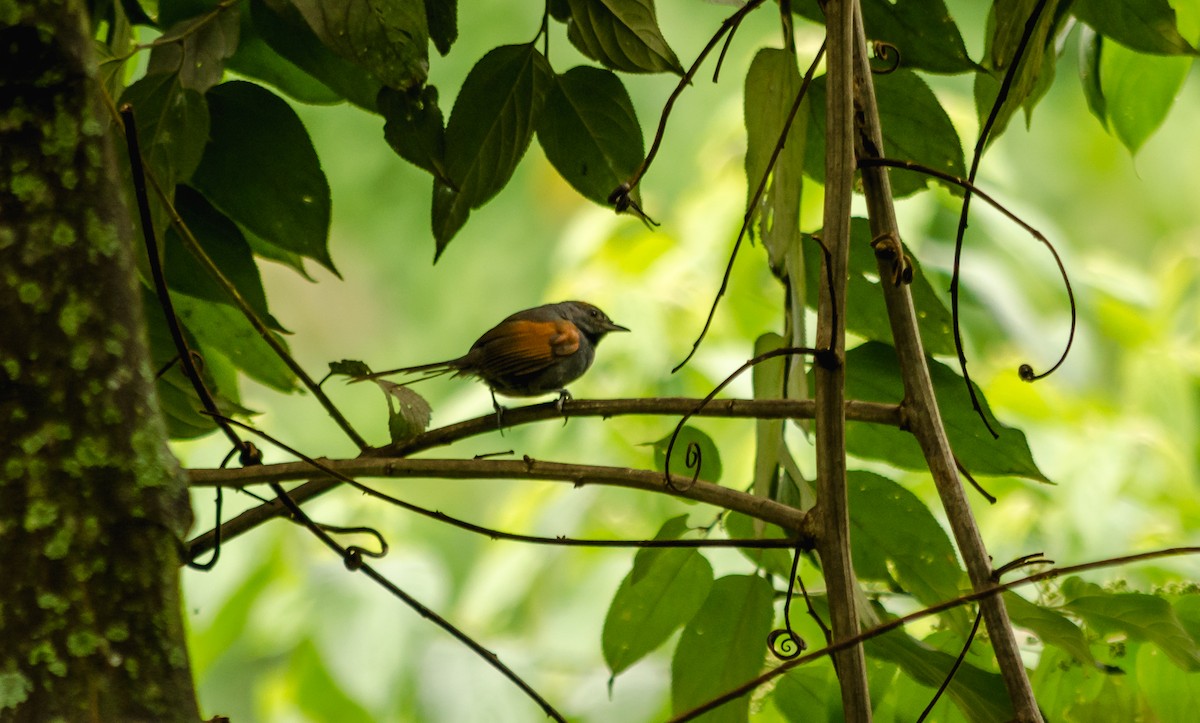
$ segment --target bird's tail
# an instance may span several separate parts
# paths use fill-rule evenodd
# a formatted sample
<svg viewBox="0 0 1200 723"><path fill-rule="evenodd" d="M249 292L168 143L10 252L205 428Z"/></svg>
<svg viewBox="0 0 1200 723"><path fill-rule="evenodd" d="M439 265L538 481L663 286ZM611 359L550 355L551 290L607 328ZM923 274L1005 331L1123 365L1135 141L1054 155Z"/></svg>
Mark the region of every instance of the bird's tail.
<svg viewBox="0 0 1200 723"><path fill-rule="evenodd" d="M420 378L409 381L413 382L419 381L461 371L458 359L447 361L375 372L353 378L349 383L354 383L376 379L387 376L398 374L423 374Z"/></svg>

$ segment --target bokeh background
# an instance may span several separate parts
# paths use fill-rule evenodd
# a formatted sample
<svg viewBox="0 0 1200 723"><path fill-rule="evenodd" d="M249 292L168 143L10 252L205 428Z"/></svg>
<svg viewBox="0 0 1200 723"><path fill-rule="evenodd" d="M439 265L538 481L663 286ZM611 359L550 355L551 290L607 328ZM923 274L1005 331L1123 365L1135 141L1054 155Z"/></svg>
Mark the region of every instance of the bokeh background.
<svg viewBox="0 0 1200 723"><path fill-rule="evenodd" d="M1200 541L1200 144L1196 143L1200 81L1194 68L1163 128L1133 157L1088 113L1076 71L1076 34L1069 36L1057 79L1027 128L1019 117L985 155L979 183L1055 242L1074 281L1080 321L1074 351L1060 372L1031 386L1017 379L1018 364L1050 365L1067 337L1068 307L1053 261L1036 242L976 201L964 254L963 297L971 370L999 418L1026 431L1037 462L1056 485L995 477L983 482L1001 501L992 507L973 496L985 538L997 562L1040 551L1063 564ZM676 104L659 159L642 184L643 206L662 225L654 229L586 202L559 178L534 143L507 189L471 218L435 266L429 222L430 178L394 155L382 140L382 120L349 106L299 106L334 192L331 250L341 278L310 265L311 280L264 261L267 296L297 359L316 377L328 362L350 357L383 368L457 357L482 332L511 311L571 297L593 301L634 333L606 338L592 371L572 387L576 397L701 395L751 355L755 336L782 328L782 294L758 246L745 246L707 341L687 368L672 376L702 326L741 219L745 189L741 83L756 48L779 42L776 15L763 11L739 30L716 85L707 68ZM531 721L541 712L489 666L335 557L300 528L279 520L227 544L213 572L184 572L188 623L203 712L246 721ZM492 541L338 490L309 505L309 513L325 523L375 526L392 547L377 569L498 655L575 721L654 721L669 712L669 645L610 683L600 650L600 632L608 602L631 564L633 552L566 549ZM495 528L532 534L648 538L669 515L689 514L697 525L712 522L716 511L653 495L526 481L388 480L377 487L421 505ZM669 433L677 420L631 417L548 423L470 440L447 452L462 457L507 450L550 460L650 467L652 442ZM485 48L531 39L542 16L538 3L479 2L460 9L460 40L449 58L432 58L431 78L449 99ZM253 422L311 456L346 457L357 452L307 394L286 395L243 381L243 404L259 412ZM903 233L938 289L947 289L957 207L949 193L931 190L899 204ZM686 65L732 8L689 0L659 0L659 20ZM439 426L491 411L486 387L469 381L441 379L421 384ZM719 442L727 486L745 486L752 475L753 426L746 422L699 422ZM371 385L326 385L358 429L377 445L387 441L385 400ZM1200 579L1200 560L1184 559L1094 573L1091 579L1145 589ZM929 77L970 152L977 129L969 78ZM624 76L648 141L674 78ZM948 3L975 58L982 52L983 5L964 0ZM174 446L188 467L215 467L228 450L216 436ZM560 72L582 61L556 28L549 57ZM717 573L749 570L749 563L734 550L707 554ZM804 229L820 227L820 189L809 186L804 199ZM212 525L211 493L196 493L197 531ZM928 476L907 473L901 480L925 499L936 499ZM811 57L821 37L804 29L798 39L801 57ZM256 504L248 496L228 495L225 514ZM793 448L809 473L812 453L798 433ZM728 394L749 395L748 377ZM767 704L755 719L779 719ZM268 446L268 462L289 459Z"/></svg>

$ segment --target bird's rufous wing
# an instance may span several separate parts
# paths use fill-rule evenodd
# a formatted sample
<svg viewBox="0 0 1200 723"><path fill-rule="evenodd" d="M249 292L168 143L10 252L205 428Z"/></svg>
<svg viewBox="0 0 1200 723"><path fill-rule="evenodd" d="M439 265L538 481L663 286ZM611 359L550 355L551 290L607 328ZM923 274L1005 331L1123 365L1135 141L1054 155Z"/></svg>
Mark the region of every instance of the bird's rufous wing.
<svg viewBox="0 0 1200 723"><path fill-rule="evenodd" d="M581 339L579 330L572 322L562 319L551 321L512 320L504 322L483 335L475 346L484 352L486 364L494 375L524 375L536 373L550 366L559 358L573 354L579 349Z"/></svg>

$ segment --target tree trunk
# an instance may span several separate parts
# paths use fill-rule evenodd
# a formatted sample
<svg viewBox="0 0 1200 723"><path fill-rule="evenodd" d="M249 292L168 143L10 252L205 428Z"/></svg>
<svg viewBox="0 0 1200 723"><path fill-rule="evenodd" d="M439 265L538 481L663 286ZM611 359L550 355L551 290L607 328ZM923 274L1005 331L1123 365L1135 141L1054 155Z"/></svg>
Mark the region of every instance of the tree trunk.
<svg viewBox="0 0 1200 723"><path fill-rule="evenodd" d="M144 324L131 247L131 225L122 199L108 127L113 123L101 100L89 23L81 0L4 3L0 13L0 456L0 557L3 566L0 611L0 720L197 721L199 717L184 638L178 579L181 542L191 520L185 481L167 447L148 358Z"/></svg>

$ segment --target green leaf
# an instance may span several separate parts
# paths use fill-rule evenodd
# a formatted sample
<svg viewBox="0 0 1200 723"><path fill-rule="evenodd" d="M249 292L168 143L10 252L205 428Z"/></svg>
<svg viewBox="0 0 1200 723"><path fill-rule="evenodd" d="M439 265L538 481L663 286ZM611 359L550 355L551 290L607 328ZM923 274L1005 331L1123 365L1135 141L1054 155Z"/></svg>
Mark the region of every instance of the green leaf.
<svg viewBox="0 0 1200 723"><path fill-rule="evenodd" d="M208 106L203 95L195 90L183 87L177 74L158 74L145 76L126 89L120 100L121 104L128 103L132 105L137 123L139 143L144 159L166 189L173 188L175 183L185 181L191 177L201 160L209 134L210 126Z"/></svg>
<svg viewBox="0 0 1200 723"><path fill-rule="evenodd" d="M172 293L172 299L179 319L195 336L203 350L216 350L223 354L242 371L255 380L280 391L289 392L295 388L295 378L290 370L258 334L240 312L228 306L201 301L188 296ZM276 336L280 343L285 343Z"/></svg>
<svg viewBox="0 0 1200 723"><path fill-rule="evenodd" d="M1153 56L1137 53L1114 43L1107 43L1102 46L1100 61L1100 85L1106 100L1106 109L1111 129L1131 153L1136 153L1153 132L1163 123L1191 68L1193 58L1176 56Z"/></svg>
<svg viewBox="0 0 1200 723"><path fill-rule="evenodd" d="M896 664L911 678L926 687L936 689L942 684L954 663L956 656L935 648L924 642L916 640L902 630L895 630L865 642L867 654ZM1012 707L1000 674L984 670L965 660L951 681L947 692L969 720L983 722L1012 720Z"/></svg>
<svg viewBox="0 0 1200 723"><path fill-rule="evenodd" d="M1180 54L1196 55L1196 51L1178 31L1175 12L1166 0L1075 0L1070 11L1081 21L1088 24L1098 32L1130 49L1145 53L1169 55Z"/></svg>
<svg viewBox="0 0 1200 723"><path fill-rule="evenodd" d="M1024 433L995 420L981 391L976 386L976 392L987 417L1000 436L994 440L984 427L972 407L961 376L947 366L930 358L928 365L949 441L956 456L968 470L977 475L1012 475L1049 483L1033 460ZM903 398L903 387L893 347L877 342L868 342L846 353L846 398L898 404ZM896 428L871 424L852 424L847 427L847 448L850 453L861 458L882 460L904 469L927 470L925 460L913 436Z"/></svg>
<svg viewBox="0 0 1200 723"><path fill-rule="evenodd" d="M429 35L439 53L443 56L447 55L452 45L458 36L457 17L457 0L424 0Z"/></svg>
<svg viewBox="0 0 1200 723"><path fill-rule="evenodd" d="M870 340L891 343L891 329L880 283L891 283L890 279L880 281L877 261L871 246L871 231L867 219L853 218L851 222L850 254L849 265L850 277L846 303L846 327L849 332ZM907 254L913 270L910 292L917 312L918 324L924 347L929 354L954 355L954 348L951 313L932 286L914 255ZM807 276L807 305L816 310L818 289L826 282L821 276L820 246L814 241L808 241L804 247L811 258L805 265Z"/></svg>
<svg viewBox="0 0 1200 723"><path fill-rule="evenodd" d="M1139 688L1157 723L1192 723L1200 709L1200 674L1183 670L1173 664L1161 650L1152 646L1143 646L1138 652L1136 660L1136 675Z"/></svg>
<svg viewBox="0 0 1200 723"><path fill-rule="evenodd" d="M182 87L203 93L221 81L225 67L225 61L233 55L239 45L240 9L235 4L177 22L156 40L148 62L147 75L177 72Z"/></svg>
<svg viewBox="0 0 1200 723"><path fill-rule="evenodd" d="M297 8L285 0L251 0L250 7L255 30L278 55L295 65L340 96L361 107L373 111L381 82L364 69L344 59L326 47L314 33Z"/></svg>
<svg viewBox="0 0 1200 723"><path fill-rule="evenodd" d="M914 494L893 481L869 472L851 470L846 477L850 511L852 556L856 573L863 579L895 583L923 603L930 605L957 597L966 583L965 574L959 564L949 537L925 504ZM954 630L965 640L972 623L964 607L945 613ZM897 519L905 520L903 526L894 524Z"/></svg>
<svg viewBox="0 0 1200 723"><path fill-rule="evenodd" d="M1091 627L1103 634L1119 631L1136 640L1145 640L1154 643L1176 665L1185 670L1192 671L1200 670L1200 647L1184 628L1168 601L1160 597L1142 593L1086 593L1076 596L1070 596L1063 609L1081 618ZM1064 584L1064 596L1070 588Z"/></svg>
<svg viewBox="0 0 1200 723"><path fill-rule="evenodd" d="M794 53L780 49L764 48L759 50L751 64L745 83L744 120L747 133L747 150L744 163L747 181L747 207L756 218L772 270L780 274L788 254L800 253L799 217L805 156L805 127L808 114L801 110L795 116L757 207L750 208L754 193L762 182L802 84Z"/></svg>
<svg viewBox="0 0 1200 723"><path fill-rule="evenodd" d="M1044 74L1053 72L1055 51L1054 44L1055 35L1064 18L1064 9L1071 0L1049 0L1041 13L1021 58L1019 67L1005 99L995 119L990 138L994 139L1002 133L1013 115L1019 108L1026 107L1027 115L1032 111L1031 99L1036 100L1047 86ZM1002 81L1015 55L1028 20L1039 0L1016 0L1012 2L993 4L988 17L988 33L985 37L984 72L976 73L974 91L977 113L981 128L987 119L998 96Z"/></svg>
<svg viewBox="0 0 1200 723"><path fill-rule="evenodd" d="M884 150L887 157L909 160L961 178L966 175L961 142L953 124L935 95L921 78L910 71L899 70L875 79L875 86L883 134ZM809 91L812 96L809 109L805 170L808 175L819 182L824 180L826 78L822 76L814 80ZM890 175L893 192L897 199L927 188L930 178L914 172L892 171ZM961 193L957 186L942 184L957 194Z"/></svg>
<svg viewBox="0 0 1200 723"><path fill-rule="evenodd" d="M723 516L723 525L730 538L753 539L785 539L787 536L781 528L775 525L765 524L756 518L752 518L740 512L730 511ZM785 581L789 578L791 571L793 551L785 548L761 549L739 548L740 552L757 567L773 574L781 576Z"/></svg>
<svg viewBox="0 0 1200 723"><path fill-rule="evenodd" d="M791 669L779 678L772 694L775 704L786 720L795 723L809 723L815 721L833 721L844 720L844 716L840 717L842 710L836 675L831 662L827 659Z"/></svg>
<svg viewBox="0 0 1200 723"><path fill-rule="evenodd" d="M263 87L235 80L211 89L208 95L211 118L211 138L192 182L215 206L239 224L269 243L316 261L336 273L327 248L330 219L330 190L318 158L303 124L287 103Z"/></svg>
<svg viewBox="0 0 1200 723"><path fill-rule="evenodd" d="M378 109L385 119L384 134L385 140L399 156L439 178L444 180L445 136L442 113L438 103L438 93L435 86L425 86L419 93L407 93L384 87L378 97Z"/></svg>
<svg viewBox="0 0 1200 723"><path fill-rule="evenodd" d="M313 0L287 0L298 9L312 30L325 46L335 53L368 71L385 85L402 90L423 85L428 75L428 50L429 36L424 0L345 0L334 4Z"/></svg>
<svg viewBox="0 0 1200 723"><path fill-rule="evenodd" d="M583 196L599 204L608 205L608 196L635 171L644 157L643 136L631 100L620 79L610 71L587 66L578 66L555 78L537 124L537 136L547 158L563 178Z"/></svg>
<svg viewBox="0 0 1200 723"><path fill-rule="evenodd" d="M716 484L722 475L722 466L718 449L712 438L700 429L685 424L671 447L671 474L688 477L696 473L695 465L689 464L693 454L699 454L699 479ZM653 444L655 466L660 471L666 471L666 454L672 438L673 431Z"/></svg>
<svg viewBox="0 0 1200 723"><path fill-rule="evenodd" d="M774 618L773 587L759 576L726 576L716 580L703 605L684 628L672 661L672 711L676 714L682 713L744 682L761 671L766 651L765 642ZM750 699L749 695L729 703L699 719L708 722L743 722L748 720Z"/></svg>
<svg viewBox="0 0 1200 723"><path fill-rule="evenodd" d="M568 25L568 38L583 54L615 70L630 72L673 72L683 76L684 69L663 36L658 24L653 0L569 0L571 15Z"/></svg>
<svg viewBox="0 0 1200 723"><path fill-rule="evenodd" d="M176 209L205 252L232 283L242 297L266 324L282 331L280 325L270 314L259 271L248 243L236 225L212 206L202 195L188 186L181 185L176 188L175 204ZM235 306L234 301L185 246L173 225L164 235L164 264L169 288L173 291L206 300Z"/></svg>
<svg viewBox="0 0 1200 723"><path fill-rule="evenodd" d="M781 453L785 447L783 432L785 419L758 419L755 423L755 437L756 441L753 492L756 496L770 497L778 477ZM778 399L784 397L784 381L785 357L780 356L767 360L756 365L751 369L754 399ZM785 347L787 341L779 334L770 333L760 336L755 342L754 353L756 357L768 352ZM756 529L761 529L761 520L755 524Z"/></svg>
<svg viewBox="0 0 1200 723"><path fill-rule="evenodd" d="M493 49L471 69L456 99L446 130L446 170L449 178L471 208L479 208L507 183L530 142L553 75L548 62L532 45L508 45Z"/></svg>
<svg viewBox="0 0 1200 723"><path fill-rule="evenodd" d="M1015 626L1026 629L1034 633L1044 644L1058 647L1070 654L1080 663L1092 666L1097 665L1086 637L1078 625L1061 613L1030 602L1012 592L1004 592L1004 600L1010 618Z"/></svg>
<svg viewBox="0 0 1200 723"><path fill-rule="evenodd" d="M645 548L636 554L633 568L620 585L606 615L602 635L602 648L607 665L615 677L666 641L674 631L690 619L705 601L712 586L713 576L710 564L697 549L673 548ZM654 539L676 539L686 528L686 515L668 521Z"/></svg>

